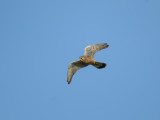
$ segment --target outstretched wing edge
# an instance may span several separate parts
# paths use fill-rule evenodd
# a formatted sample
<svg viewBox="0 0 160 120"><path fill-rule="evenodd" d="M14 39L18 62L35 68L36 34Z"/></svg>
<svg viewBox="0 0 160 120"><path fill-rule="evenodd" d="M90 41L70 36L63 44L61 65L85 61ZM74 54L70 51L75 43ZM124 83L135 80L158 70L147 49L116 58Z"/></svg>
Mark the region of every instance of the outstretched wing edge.
<svg viewBox="0 0 160 120"><path fill-rule="evenodd" d="M80 69L84 67L88 66L88 64L86 64L80 61L74 61L72 62L71 62L68 68L67 76L67 80L68 84L70 84L72 80L73 75Z"/></svg>
<svg viewBox="0 0 160 120"><path fill-rule="evenodd" d="M110 46L106 43L102 43L100 44L96 44L87 46L84 51L85 51L84 55L93 59L94 58L94 54L99 51L108 47Z"/></svg>

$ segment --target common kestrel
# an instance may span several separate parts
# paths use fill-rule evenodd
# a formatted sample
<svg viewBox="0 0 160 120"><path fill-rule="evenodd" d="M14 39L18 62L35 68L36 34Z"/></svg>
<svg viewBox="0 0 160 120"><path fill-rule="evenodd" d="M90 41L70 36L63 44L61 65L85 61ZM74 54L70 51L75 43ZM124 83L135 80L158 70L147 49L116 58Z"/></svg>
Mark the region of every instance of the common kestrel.
<svg viewBox="0 0 160 120"><path fill-rule="evenodd" d="M96 44L87 46L85 49L85 51L84 56L80 56L79 59L79 61L74 61L70 63L67 74L67 80L68 84L70 84L73 76L76 72L77 71L80 69L89 65L93 65L95 67L99 69L104 68L106 67L106 63L96 62L94 59L94 54L99 51L108 47L110 46L106 43L102 43L100 44Z"/></svg>

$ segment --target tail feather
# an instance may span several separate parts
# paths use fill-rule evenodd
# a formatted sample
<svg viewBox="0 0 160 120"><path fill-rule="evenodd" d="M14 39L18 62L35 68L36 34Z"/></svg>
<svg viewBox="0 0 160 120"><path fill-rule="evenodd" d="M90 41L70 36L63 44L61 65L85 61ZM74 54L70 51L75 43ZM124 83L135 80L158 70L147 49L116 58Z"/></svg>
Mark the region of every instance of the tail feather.
<svg viewBox="0 0 160 120"><path fill-rule="evenodd" d="M95 64L92 64L93 66L99 69L105 68L107 64L105 63L96 62Z"/></svg>

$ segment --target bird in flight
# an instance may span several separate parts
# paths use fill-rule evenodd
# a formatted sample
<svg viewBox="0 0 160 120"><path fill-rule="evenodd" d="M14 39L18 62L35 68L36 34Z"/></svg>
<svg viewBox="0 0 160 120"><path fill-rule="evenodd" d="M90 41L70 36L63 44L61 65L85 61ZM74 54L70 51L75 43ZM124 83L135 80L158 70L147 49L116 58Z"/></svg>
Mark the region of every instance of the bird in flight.
<svg viewBox="0 0 160 120"><path fill-rule="evenodd" d="M84 56L80 56L79 59L79 61L75 61L71 62L68 68L67 76L67 80L68 84L70 84L73 76L76 72L77 71L80 69L85 67L89 65L93 65L95 67L99 69L105 68L106 67L106 63L104 63L98 62L94 60L94 54L99 51L108 47L110 46L106 43L102 43L100 44L96 44L87 46L85 49L85 51Z"/></svg>

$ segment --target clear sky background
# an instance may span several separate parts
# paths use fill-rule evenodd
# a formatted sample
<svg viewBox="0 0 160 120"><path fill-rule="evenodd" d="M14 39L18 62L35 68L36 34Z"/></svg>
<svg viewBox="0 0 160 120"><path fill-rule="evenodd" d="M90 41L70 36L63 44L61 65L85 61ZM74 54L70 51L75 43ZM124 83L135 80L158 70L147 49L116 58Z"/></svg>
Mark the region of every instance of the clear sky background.
<svg viewBox="0 0 160 120"><path fill-rule="evenodd" d="M158 0L79 0L28 0L24 1L18 0L1 0L0 3L0 119L3 120L160 120L160 1ZM107 63L109 65L104 69L100 70L90 66L80 70L75 75L70 85L67 84L67 70L70 62L78 60L79 56L84 55L84 48L88 45L97 43L108 43L110 47L95 54L95 60Z"/></svg>

